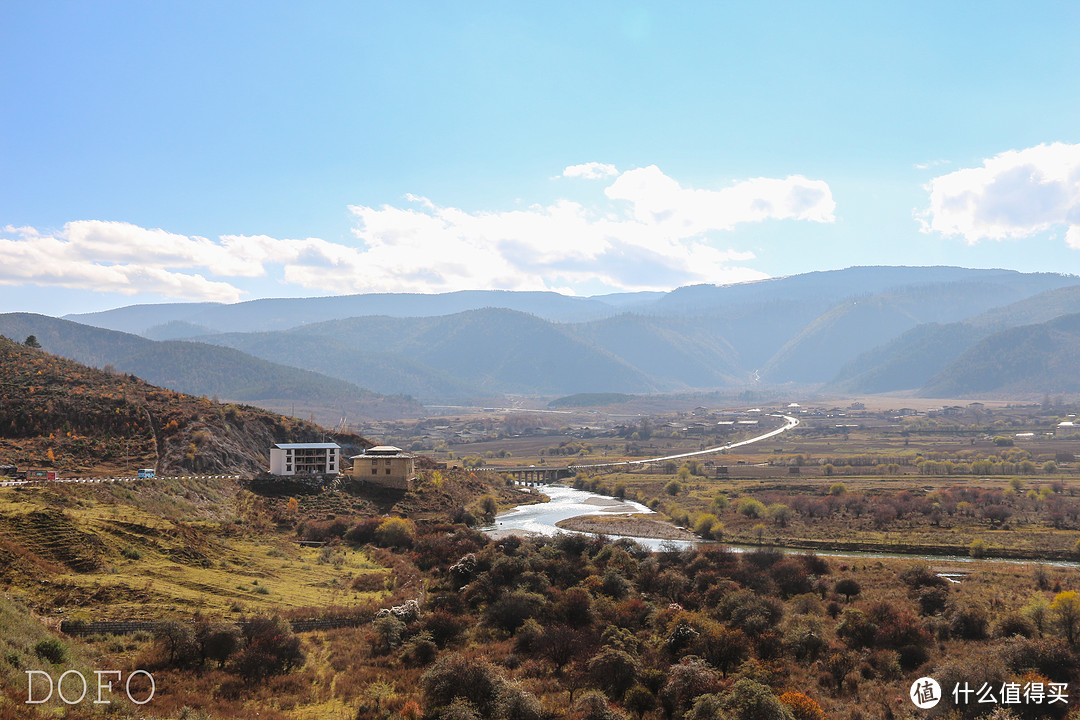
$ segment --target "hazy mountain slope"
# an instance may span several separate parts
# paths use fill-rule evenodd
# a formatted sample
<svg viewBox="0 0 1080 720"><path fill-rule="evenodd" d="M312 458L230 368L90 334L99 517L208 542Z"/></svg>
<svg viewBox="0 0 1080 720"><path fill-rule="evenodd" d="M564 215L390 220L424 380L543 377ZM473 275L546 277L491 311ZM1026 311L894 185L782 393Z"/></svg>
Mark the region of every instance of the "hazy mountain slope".
<svg viewBox="0 0 1080 720"><path fill-rule="evenodd" d="M169 340L186 339L198 336L214 333L213 329L181 320L173 320L168 322L145 329L138 334L151 340Z"/></svg>
<svg viewBox="0 0 1080 720"><path fill-rule="evenodd" d="M870 266L809 273L725 286L703 285L690 286L673 290L654 304L650 312L668 315L701 315L722 313L737 305L781 301L794 305L803 304L832 307L844 299L861 295L891 292L909 286L979 280L1007 286L1019 293L1017 297L1032 295L1053 288L1076 283L1076 278L1050 273L1023 273L1007 270L987 270L940 266L914 267Z"/></svg>
<svg viewBox="0 0 1080 720"><path fill-rule="evenodd" d="M829 384L836 389L851 392L883 392L921 387L980 340L999 330L1026 324L1037 324L1068 313L1080 312L1080 286L1072 285L1047 291L975 315L960 322L942 326L935 324L917 327L893 340L860 356L840 369Z"/></svg>
<svg viewBox="0 0 1080 720"><path fill-rule="evenodd" d="M960 356L973 345L987 335L988 331L962 323L939 324L927 323L915 327L889 342L864 353L841 368L827 387L843 392L860 393L878 393L919 388L926 384L931 378Z"/></svg>
<svg viewBox="0 0 1080 720"><path fill-rule="evenodd" d="M308 369L350 382L361 382L374 391L389 394L403 394L426 399L445 399L479 397L485 392L476 385L455 377L446 371L431 367L408 356L386 352L378 341L379 333L369 326L366 336L349 340L332 333L326 335L295 332L226 333L199 338L204 342L231 347L270 361ZM387 332L396 332L388 327Z"/></svg>
<svg viewBox="0 0 1080 720"><path fill-rule="evenodd" d="M322 362L310 349L326 342L335 354L351 350L350 361L394 362L393 358L400 358L399 370L429 371L422 379L432 382L440 378L457 380L458 387L442 391L459 393L471 387L471 395L499 393L560 394L588 391L650 392L657 389L657 384L646 374L601 349L595 348L541 318L510 310L488 308L448 316L421 318L370 317L328 321L299 327L280 333L263 333L256 338L239 334L209 336L205 341L239 347L254 354L266 354L310 368Z"/></svg>
<svg viewBox="0 0 1080 720"><path fill-rule="evenodd" d="M353 384L313 372L276 364L233 349L198 343L171 341L152 341L135 335L97 328L45 316L22 313L0 315L0 333L20 341L29 335L34 334L46 351L89 365L100 367L111 365L121 372L133 374L157 385L197 395L216 395L224 399L254 403L280 408L296 403L308 408L317 405L337 408L354 416L396 416L403 410L416 410L414 402L399 397L391 401Z"/></svg>
<svg viewBox="0 0 1080 720"><path fill-rule="evenodd" d="M994 329L1001 329L1023 325L1043 323L1059 316L1080 312L1080 284L1072 284L1065 287L1055 288L1007 305L989 310L967 321L970 325Z"/></svg>
<svg viewBox="0 0 1080 720"><path fill-rule="evenodd" d="M475 291L438 294L375 294L303 299L267 299L229 305L207 303L165 306L159 319L149 305L90 315L96 322L146 323L141 332L165 339L210 329L198 339L209 344L232 347L271 362L300 367L387 393L403 393L433 399L480 397L495 393L564 394L607 391L642 392L739 386L750 378L767 383L850 383L844 387L900 388L922 383L978 336L964 332L950 337L946 352L929 349L932 333L891 344L920 323L948 323L976 318L972 323L994 329L1019 322L1038 322L1080 306L1080 287L1072 275L945 267L856 267L725 286L697 285L663 293L629 293L578 299L548 292ZM866 351L890 346L846 369Z"/></svg>
<svg viewBox="0 0 1080 720"><path fill-rule="evenodd" d="M325 320L369 316L412 317L442 316L488 307L512 309L556 321L588 320L613 315L616 309L599 298L571 297L552 292L460 291L440 294L413 294L403 293L365 294L312 298L267 298L232 304L198 303L161 306L141 305L82 315L69 315L66 319L93 325L143 334L147 329L174 321L181 321L201 326L217 332L245 332L281 330ZM649 301L651 293L637 299L635 292L617 297L617 303L623 305ZM154 309L159 307L163 309L159 316Z"/></svg>
<svg viewBox="0 0 1080 720"><path fill-rule="evenodd" d="M1031 287L1026 278L1020 283L1014 274L991 278L916 285L877 295L857 297L840 303L806 327L772 358L762 374L767 381L821 382L836 377L842 367L863 353L892 340L923 322L948 322L957 321L1024 297Z"/></svg>
<svg viewBox="0 0 1080 720"><path fill-rule="evenodd" d="M702 319L668 318L652 318L635 315L620 315L615 317L567 327L575 336L620 358L669 388L711 388L745 384L749 377L737 366L738 355L723 337L702 327L708 324Z"/></svg>
<svg viewBox="0 0 1080 720"><path fill-rule="evenodd" d="M369 316L412 317L442 316L488 307L516 310L557 322L586 322L629 311L644 314L681 315L711 315L727 313L736 306L781 301L793 305L818 307L817 316L846 297L868 293L874 294L909 285L977 279L992 279L1018 288L1025 286L1025 296L1075 282L1053 274L1026 274L1002 270L977 270L947 267L855 267L842 270L818 272L726 286L700 285L680 288L669 293L645 292L616 294L586 298L566 296L552 292L468 291L435 294L381 293L314 298L267 298L232 304L204 303L175 303L159 305L135 305L102 312L70 315L65 319L101 327L143 334L152 327L178 321L199 325L216 332L248 332L285 329L324 320Z"/></svg>
<svg viewBox="0 0 1080 720"><path fill-rule="evenodd" d="M392 331L383 331L376 337L386 337L387 348L478 385L488 392L563 394L588 391L607 392L649 392L657 389L655 382L645 374L609 353L578 340L559 327L540 318L510 310L487 308L446 317L409 320L410 332L402 332L396 343ZM365 318L354 325L361 338L371 341L371 326ZM326 323L327 329L336 328L342 331L354 321Z"/></svg>
<svg viewBox="0 0 1080 720"><path fill-rule="evenodd" d="M923 397L953 397L977 393L1009 396L1080 391L1080 375L1077 371L1080 354L1080 313L1059 317L1044 323L1011 328L992 334L977 343L930 380L919 392Z"/></svg>
<svg viewBox="0 0 1080 720"><path fill-rule="evenodd" d="M205 303L182 303L138 304L100 312L69 314L63 318L81 324L135 334L141 334L148 328L176 321L188 322L195 315L203 311L225 305L220 303L203 302Z"/></svg>

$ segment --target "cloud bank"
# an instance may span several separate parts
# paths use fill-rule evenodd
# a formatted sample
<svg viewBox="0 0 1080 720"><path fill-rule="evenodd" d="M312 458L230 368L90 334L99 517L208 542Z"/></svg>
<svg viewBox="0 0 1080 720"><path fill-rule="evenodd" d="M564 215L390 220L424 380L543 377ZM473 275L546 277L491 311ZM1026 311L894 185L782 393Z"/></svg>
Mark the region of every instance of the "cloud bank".
<svg viewBox="0 0 1080 720"><path fill-rule="evenodd" d="M971 245L983 240L1025 238L1049 230L1064 227L1066 244L1080 250L1080 144L1052 143L1019 150L1011 150L984 161L982 167L967 168L934 178L927 187L930 194L930 207L919 216L924 230L962 237Z"/></svg>
<svg viewBox="0 0 1080 720"><path fill-rule="evenodd" d="M280 239L262 235L223 235L214 239L140 227L129 223L94 220L72 221L51 234L31 227L6 227L0 234L0 285L34 284L129 294L150 293L175 298L233 302L243 298L243 286L274 272L284 283L322 292L439 292L478 288L572 291L587 284L618 290L662 290L694 282L726 283L764 278L764 274L742 264L754 258L753 253L723 247L719 234L743 224L775 220L833 222L835 206L828 183L799 176L748 179L718 190L687 189L652 165L623 172L600 162L566 167L562 177L606 181L603 196L588 204L565 199L512 211L470 212L409 194L403 207L353 205L355 245L318 239Z"/></svg>

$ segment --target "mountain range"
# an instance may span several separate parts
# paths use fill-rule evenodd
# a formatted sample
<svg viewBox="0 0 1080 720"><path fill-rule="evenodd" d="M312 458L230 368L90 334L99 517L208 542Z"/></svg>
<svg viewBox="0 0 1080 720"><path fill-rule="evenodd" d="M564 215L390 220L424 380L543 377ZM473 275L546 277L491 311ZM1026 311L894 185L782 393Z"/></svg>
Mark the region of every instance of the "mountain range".
<svg viewBox="0 0 1080 720"><path fill-rule="evenodd" d="M441 401L486 398L507 394L560 395L595 392L650 393L788 386L851 393L910 391L926 395L1065 393L1075 384L1062 358L1071 353L1072 324L1064 317L1080 311L1080 278L1071 275L946 267L856 267L732 285L695 285L664 293L648 292L577 298L549 292L476 291L427 295L381 294L299 299L266 299L234 304L192 303L129 306L99 313L66 316L67 324L47 332L17 315L0 316L0 331L16 338L35 332L46 349L92 364L109 364L177 389L254 402L288 386L290 396L321 403L330 395L389 405L386 394ZM91 325L122 333L89 341ZM1000 358L994 370L973 360L972 353ZM1024 352L1002 353L1008 343Z"/></svg>

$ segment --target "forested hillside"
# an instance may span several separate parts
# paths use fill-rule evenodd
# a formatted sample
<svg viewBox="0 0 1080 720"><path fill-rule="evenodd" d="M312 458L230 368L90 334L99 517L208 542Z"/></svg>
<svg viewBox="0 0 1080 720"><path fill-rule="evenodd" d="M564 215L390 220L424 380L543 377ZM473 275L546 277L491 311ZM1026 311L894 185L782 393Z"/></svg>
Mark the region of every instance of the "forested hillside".
<svg viewBox="0 0 1080 720"><path fill-rule="evenodd" d="M931 397L954 397L990 391L1001 394L1074 393L1080 390L1080 313L1056 318L1045 323L1016 327L993 334L977 343L930 380L922 389L920 394Z"/></svg>

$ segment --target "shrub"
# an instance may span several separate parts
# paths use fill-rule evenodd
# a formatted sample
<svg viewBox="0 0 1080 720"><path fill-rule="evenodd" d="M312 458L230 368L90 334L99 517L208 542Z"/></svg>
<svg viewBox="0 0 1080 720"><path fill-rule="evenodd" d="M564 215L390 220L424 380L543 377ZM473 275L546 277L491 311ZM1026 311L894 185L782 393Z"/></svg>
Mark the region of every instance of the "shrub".
<svg viewBox="0 0 1080 720"><path fill-rule="evenodd" d="M351 544L356 545L362 545L374 542L376 531L384 519L377 517L362 519L344 534L344 539Z"/></svg>
<svg viewBox="0 0 1080 720"><path fill-rule="evenodd" d="M811 698L800 692L786 692L779 697L780 702L786 706L796 720L826 720L826 716L823 710L819 704Z"/></svg>
<svg viewBox="0 0 1080 720"><path fill-rule="evenodd" d="M400 646L406 629L406 624L391 614L377 619L373 623L373 640L372 649L375 654L386 654Z"/></svg>
<svg viewBox="0 0 1080 720"><path fill-rule="evenodd" d="M398 547L403 548L412 546L415 536L415 528L412 522L403 518L388 518L379 525L375 532L375 541L382 547Z"/></svg>
<svg viewBox="0 0 1080 720"><path fill-rule="evenodd" d="M414 666L425 666L430 664L434 659L438 652L438 647L429 632L422 632L410 640L404 647L402 653L402 659L406 664Z"/></svg>
<svg viewBox="0 0 1080 720"><path fill-rule="evenodd" d="M205 626L196 632L200 650L200 654L203 660L212 660L217 662L219 667L223 667L228 660L241 646L242 638L240 631L234 626L225 626L217 627Z"/></svg>
<svg viewBox="0 0 1080 720"><path fill-rule="evenodd" d="M524 623L527 619L538 616L547 604L546 598L540 594L521 591L505 592L498 600L489 605L484 614L485 621L490 625L511 634Z"/></svg>
<svg viewBox="0 0 1080 720"><path fill-rule="evenodd" d="M680 715L686 711L697 697L717 690L719 678L716 672L700 659L687 659L669 668L667 680L659 696L668 717Z"/></svg>
<svg viewBox="0 0 1080 720"><path fill-rule="evenodd" d="M701 537L707 539L711 537L712 529L719 521L718 517L714 514L708 513L704 513L697 516L694 526L694 532Z"/></svg>
<svg viewBox="0 0 1080 720"><path fill-rule="evenodd" d="M835 592L841 595L844 595L847 602L850 602L851 598L861 593L861 587L859 583L852 578L844 578L837 581L834 587Z"/></svg>
<svg viewBox="0 0 1080 720"><path fill-rule="evenodd" d="M303 664L306 658L300 647L300 640L292 631L291 627L287 621L278 616L257 616L243 625L242 632L246 642L244 648L237 656L234 666L238 673L250 679L261 679L265 677L284 673Z"/></svg>
<svg viewBox="0 0 1080 720"><path fill-rule="evenodd" d="M622 712L611 706L603 693L594 690L583 693L574 704L573 715L578 720L627 720L627 716Z"/></svg>
<svg viewBox="0 0 1080 720"><path fill-rule="evenodd" d="M505 683L494 667L486 661L467 657L454 653L439 659L422 677L421 685L429 711L450 706L456 700L464 701L472 705L482 718L493 716Z"/></svg>
<svg viewBox="0 0 1080 720"><path fill-rule="evenodd" d="M794 720L794 716L787 706L781 703L768 686L748 678L743 678L735 683L728 700L732 715L735 720Z"/></svg>
<svg viewBox="0 0 1080 720"><path fill-rule="evenodd" d="M37 657L47 662L58 665L66 662L68 655L68 651L66 645L60 640L54 638L40 641L34 647L34 652Z"/></svg>
<svg viewBox="0 0 1080 720"><path fill-rule="evenodd" d="M986 552L986 543L980 538L976 538L971 543L969 547L969 555L974 558L981 558L985 556Z"/></svg>
<svg viewBox="0 0 1080 720"><path fill-rule="evenodd" d="M499 697L498 703L500 711L499 716L505 720L540 720L545 716L541 704L533 694L526 691L517 684L513 683L505 685Z"/></svg>
<svg viewBox="0 0 1080 720"><path fill-rule="evenodd" d="M1036 627L1030 618L1020 612L1013 612L1005 615L1000 618L995 625L993 632L994 636L1002 638L1009 638L1017 636L1028 638L1033 637L1036 633Z"/></svg>
<svg viewBox="0 0 1080 720"><path fill-rule="evenodd" d="M1072 680L1080 662L1067 644L1063 641L1050 639L1031 639L1015 637L1004 644L999 656L1011 671L1018 674L1033 670L1056 682L1067 682Z"/></svg>
<svg viewBox="0 0 1080 720"><path fill-rule="evenodd" d="M747 497L742 497L738 502L735 509L738 513L750 518L761 518L765 513L765 505L761 502L753 498Z"/></svg>
<svg viewBox="0 0 1080 720"><path fill-rule="evenodd" d="M923 587L946 586L948 581L938 575L928 566L924 564L916 564L906 569L900 573L901 580L911 588L916 589Z"/></svg>
<svg viewBox="0 0 1080 720"><path fill-rule="evenodd" d="M164 648L168 655L168 663L178 666L188 664L194 661L199 651L195 630L188 624L173 620L161 623L154 629L154 637Z"/></svg>
<svg viewBox="0 0 1080 720"><path fill-rule="evenodd" d="M656 697L648 688L641 684L639 684L630 688L625 694L623 698L623 705L632 712L637 715L639 719L646 713L650 711L656 707Z"/></svg>
<svg viewBox="0 0 1080 720"><path fill-rule="evenodd" d="M861 610L853 608L847 608L842 613L841 620L836 629L837 636L841 638L849 647L856 648L869 647L873 645L878 631L878 626Z"/></svg>
<svg viewBox="0 0 1080 720"><path fill-rule="evenodd" d="M611 647L606 647L590 659L587 666L589 672L597 686L604 690L610 697L618 699L622 697L627 690L637 682L640 669L637 661L629 652Z"/></svg>
<svg viewBox="0 0 1080 720"><path fill-rule="evenodd" d="M445 647L458 639L470 623L468 618L458 614L439 609L427 615L423 622L425 630L429 633L436 644L440 647Z"/></svg>
<svg viewBox="0 0 1080 720"><path fill-rule="evenodd" d="M918 591L917 599L920 609L921 614L926 615L933 615L942 612L946 607L948 600L948 591L946 587L925 587Z"/></svg>

